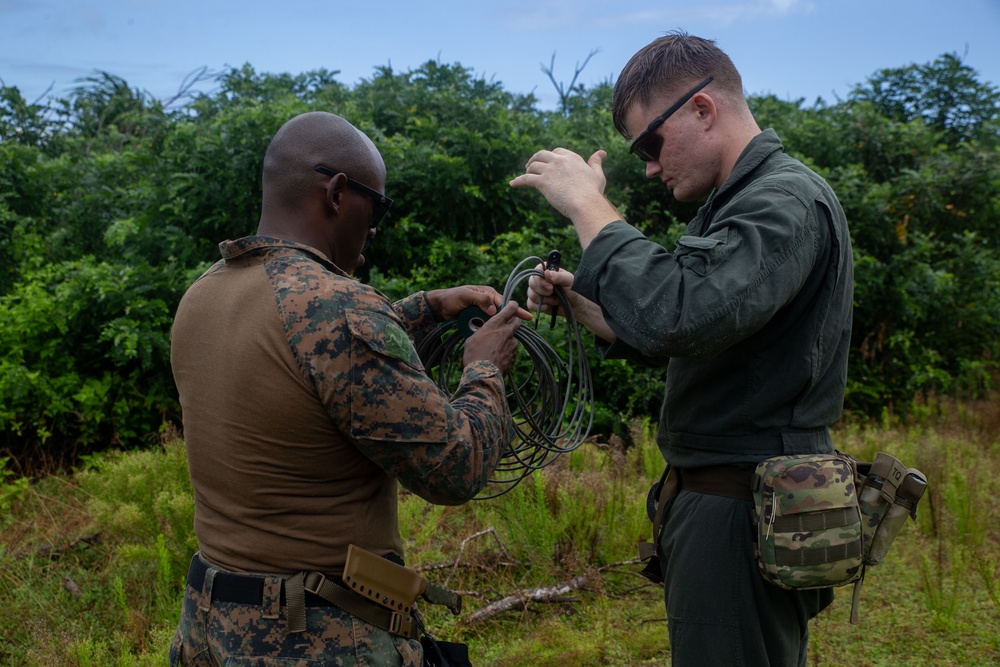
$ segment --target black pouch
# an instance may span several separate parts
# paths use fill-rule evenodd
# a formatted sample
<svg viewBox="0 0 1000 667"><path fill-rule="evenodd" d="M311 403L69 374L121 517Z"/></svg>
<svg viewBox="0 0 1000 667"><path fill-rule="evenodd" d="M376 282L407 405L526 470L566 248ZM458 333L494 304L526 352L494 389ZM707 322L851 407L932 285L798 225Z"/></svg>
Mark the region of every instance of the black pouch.
<svg viewBox="0 0 1000 667"><path fill-rule="evenodd" d="M468 645L460 643L439 641L425 634L420 639L423 650L423 667L472 667L468 653Z"/></svg>
<svg viewBox="0 0 1000 667"><path fill-rule="evenodd" d="M658 548L660 530L664 521L664 513L667 503L675 497L679 491L676 475L669 475L671 466L667 465L659 481L651 487L647 495L646 513L653 526L652 542L640 541L638 547L640 561L645 565L639 574L654 583L663 584L662 571L663 564L657 552Z"/></svg>

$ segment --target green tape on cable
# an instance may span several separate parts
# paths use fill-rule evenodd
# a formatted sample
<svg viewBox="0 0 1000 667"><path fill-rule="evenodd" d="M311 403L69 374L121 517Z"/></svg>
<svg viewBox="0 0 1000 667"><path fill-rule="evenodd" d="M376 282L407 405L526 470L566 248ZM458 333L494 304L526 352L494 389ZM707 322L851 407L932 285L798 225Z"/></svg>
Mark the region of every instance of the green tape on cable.
<svg viewBox="0 0 1000 667"><path fill-rule="evenodd" d="M463 338L467 339L481 327L490 317L482 309L477 306L469 306L460 312L458 319L458 329Z"/></svg>

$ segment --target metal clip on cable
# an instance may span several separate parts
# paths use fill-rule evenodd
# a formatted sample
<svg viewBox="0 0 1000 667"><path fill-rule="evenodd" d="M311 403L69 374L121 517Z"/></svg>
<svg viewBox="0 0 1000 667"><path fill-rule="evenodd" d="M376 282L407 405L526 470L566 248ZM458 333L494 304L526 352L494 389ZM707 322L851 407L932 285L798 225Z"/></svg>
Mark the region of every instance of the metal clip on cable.
<svg viewBox="0 0 1000 667"><path fill-rule="evenodd" d="M558 271L560 267L561 253L557 250L553 250L548 253L545 269L547 270ZM552 313L550 324L550 330L554 329L557 317L557 311L555 308ZM562 288L558 285L554 287L560 292L562 292Z"/></svg>

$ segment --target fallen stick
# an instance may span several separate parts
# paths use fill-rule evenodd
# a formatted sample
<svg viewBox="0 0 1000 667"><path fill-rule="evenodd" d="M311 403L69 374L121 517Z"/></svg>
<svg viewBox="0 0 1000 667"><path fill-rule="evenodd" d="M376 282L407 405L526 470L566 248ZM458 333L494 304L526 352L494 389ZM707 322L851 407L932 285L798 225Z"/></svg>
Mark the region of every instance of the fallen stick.
<svg viewBox="0 0 1000 667"><path fill-rule="evenodd" d="M462 619L461 624L470 626L480 624L496 615L515 608L523 608L530 602L554 602L566 594L583 586L589 579L588 575L580 575L568 581L551 586L529 589L517 592L481 608Z"/></svg>

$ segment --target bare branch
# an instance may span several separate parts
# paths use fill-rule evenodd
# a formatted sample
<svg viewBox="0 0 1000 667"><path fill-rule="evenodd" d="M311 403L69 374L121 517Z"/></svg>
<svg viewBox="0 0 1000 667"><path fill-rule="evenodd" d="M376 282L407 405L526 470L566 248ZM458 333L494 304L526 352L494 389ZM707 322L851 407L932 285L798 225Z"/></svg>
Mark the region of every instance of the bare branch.
<svg viewBox="0 0 1000 667"><path fill-rule="evenodd" d="M454 566L443 583L443 586L447 586L458 565L461 561L464 550L468 542L488 534L492 535L503 553L507 560L511 560L510 556L506 548L498 536L494 528L491 526L464 539L461 543L458 556L455 561Z"/></svg>
<svg viewBox="0 0 1000 667"><path fill-rule="evenodd" d="M529 589L515 593L481 608L465 617L460 623L470 626L481 624L492 617L515 608L525 608L529 602L545 602L549 603L565 601L564 595L585 586L590 576L585 574L552 586Z"/></svg>
<svg viewBox="0 0 1000 667"><path fill-rule="evenodd" d="M100 532L93 532L81 536L72 541L62 545L50 544L45 544L32 548L25 548L14 551L9 554L11 558L24 558L29 556L43 558L58 556L82 543L94 546L102 541L102 536Z"/></svg>
<svg viewBox="0 0 1000 667"><path fill-rule="evenodd" d="M556 80L554 73L555 53L551 57L549 66L547 67L543 64L541 67L542 72L546 74L555 88L560 100L560 109L565 112L567 108L569 98L576 85L577 80L589 62L591 58L599 52L599 49L594 49L588 55L582 64L577 63L572 80L567 88L561 83Z"/></svg>
<svg viewBox="0 0 1000 667"><path fill-rule="evenodd" d="M548 69L543 64L540 69L546 74L556 90L560 98L561 107L565 99L564 87L555 79L554 73L555 53L553 53Z"/></svg>
<svg viewBox="0 0 1000 667"><path fill-rule="evenodd" d="M167 108L182 99L192 97L191 90L195 85L204 81L211 81L217 77L217 73L209 71L208 66L201 66L186 75L178 89L177 93L163 102L163 107Z"/></svg>

